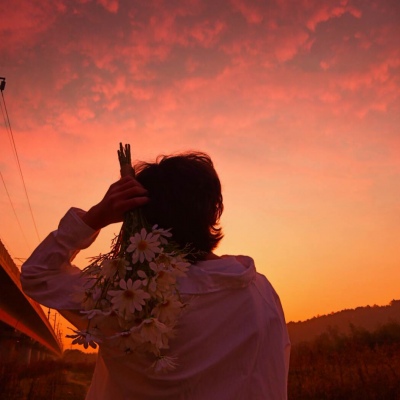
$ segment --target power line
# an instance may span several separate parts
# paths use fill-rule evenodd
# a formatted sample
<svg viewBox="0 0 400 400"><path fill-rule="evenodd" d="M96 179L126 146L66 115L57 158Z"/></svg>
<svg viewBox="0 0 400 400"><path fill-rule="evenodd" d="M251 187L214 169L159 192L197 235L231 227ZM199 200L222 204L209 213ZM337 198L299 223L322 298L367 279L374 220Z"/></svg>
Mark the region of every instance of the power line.
<svg viewBox="0 0 400 400"><path fill-rule="evenodd" d="M4 124L7 130L9 142L12 149L12 151L16 164L18 164L18 158L15 149L13 145L12 137L8 128L8 125L4 109L3 110L3 105L0 101L0 107L2 115L4 120ZM6 81L1 81L1 79L6 79L1 77L0 78L0 90L4 90L5 85L2 84Z"/></svg>
<svg viewBox="0 0 400 400"><path fill-rule="evenodd" d="M0 78L1 82L0 85L0 89L2 96L3 103L6 117L5 121L6 123L6 127L8 126L12 143L12 145L15 155L20 175L22 181L25 194L28 204L31 216L37 237L40 243L40 238L37 227L33 212L29 198L21 166L18 154L10 121L5 101L4 94L5 82L5 78Z"/></svg>
<svg viewBox="0 0 400 400"><path fill-rule="evenodd" d="M2 181L10 204L17 222L22 235L29 251L31 252L31 247L28 241L21 224L19 219L15 208L7 187L6 183L2 174L0 170L0 176ZM4 90L5 86L5 78L0 77L0 91ZM0 101L0 107L3 118L5 122L5 126L7 127L6 118L2 103ZM9 131L8 132L8 136L10 143L10 144L13 149L13 153L16 163L17 161L17 157L13 148L12 143L11 137Z"/></svg>
<svg viewBox="0 0 400 400"><path fill-rule="evenodd" d="M0 176L2 180L5 190L12 208L14 214L20 229L23 237L27 245L29 250L31 251L31 246L30 246L22 228L22 226L20 222L17 214L13 203L8 191L5 181L1 172L0 170Z"/></svg>

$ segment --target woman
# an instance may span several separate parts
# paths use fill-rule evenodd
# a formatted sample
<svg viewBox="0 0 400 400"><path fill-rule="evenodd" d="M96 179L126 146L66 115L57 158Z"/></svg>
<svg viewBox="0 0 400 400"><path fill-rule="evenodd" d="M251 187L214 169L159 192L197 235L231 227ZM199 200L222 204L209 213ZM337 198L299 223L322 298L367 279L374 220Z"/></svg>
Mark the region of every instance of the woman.
<svg viewBox="0 0 400 400"><path fill-rule="evenodd" d="M139 207L149 223L171 231L174 240L182 250L190 248L190 265L186 275L177 279L182 302L187 304L177 323L174 337L170 339L165 353L177 358L175 368L162 374L151 368L153 359L141 351L120 351L106 341L99 343L99 356L87 399L100 400L136 399L245 400L257 399L282 400L287 398L286 391L290 345L283 313L279 298L267 279L256 271L253 260L245 256L218 256L213 252L223 235L218 223L223 209L220 181L209 156L203 153L193 152L173 156L163 157L154 163L142 163L136 166L136 179L128 176L112 184L102 200L88 211L72 208L61 221L59 227L42 242L22 267L21 282L26 293L38 302L57 310L79 329L84 329L85 322L82 318L81 305L72 294L79 288L85 288L88 278L81 274L81 270L72 265L72 260L80 250L89 246L95 239L100 229L110 224L122 221L126 212Z"/></svg>

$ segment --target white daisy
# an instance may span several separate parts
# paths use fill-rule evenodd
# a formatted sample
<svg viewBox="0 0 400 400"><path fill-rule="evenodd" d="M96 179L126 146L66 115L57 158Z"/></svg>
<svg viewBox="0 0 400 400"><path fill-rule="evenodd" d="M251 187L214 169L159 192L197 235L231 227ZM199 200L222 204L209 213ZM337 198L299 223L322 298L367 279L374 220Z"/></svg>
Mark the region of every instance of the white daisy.
<svg viewBox="0 0 400 400"><path fill-rule="evenodd" d="M159 373L168 372L174 370L178 366L176 357L164 356L159 356L156 360L151 366L155 373Z"/></svg>
<svg viewBox="0 0 400 400"><path fill-rule="evenodd" d="M178 256L171 259L170 264L174 276L178 277L182 277L186 276L188 269L191 264L185 261L181 256Z"/></svg>
<svg viewBox="0 0 400 400"><path fill-rule="evenodd" d="M99 287L95 287L88 289L84 287L78 287L75 292L71 293L71 298L75 301L80 303L81 304L83 309L87 311L92 309L95 307L101 296L101 290Z"/></svg>
<svg viewBox="0 0 400 400"><path fill-rule="evenodd" d="M122 258L117 258L115 259L107 259L103 261L101 270L101 274L106 278L110 278L114 277L117 272L120 278L124 277L128 268L129 263L125 260Z"/></svg>
<svg viewBox="0 0 400 400"><path fill-rule="evenodd" d="M141 270L138 270L137 272L138 276L142 279L142 285L145 287L147 287L149 292L154 293L156 290L157 286L156 282L155 277L147 276L145 272Z"/></svg>
<svg viewBox="0 0 400 400"><path fill-rule="evenodd" d="M184 305L175 295L166 298L155 306L152 311L152 315L160 321L168 325L172 324L173 325L175 324L178 317Z"/></svg>
<svg viewBox="0 0 400 400"><path fill-rule="evenodd" d="M123 316L129 313L133 314L136 310L141 311L145 303L145 299L150 298L150 294L139 288L143 285L142 284L141 280L137 280L133 283L131 278L127 280L121 279L119 285L122 290L111 290L108 292L112 298L111 301L114 310L118 310L118 313Z"/></svg>
<svg viewBox="0 0 400 400"><path fill-rule="evenodd" d="M131 329L125 330L114 335L110 337L111 343L119 348L127 354L133 351L143 343L143 340L141 336L138 332L138 327L132 327Z"/></svg>
<svg viewBox="0 0 400 400"><path fill-rule="evenodd" d="M97 346L96 342L99 343L101 342L101 339L97 336L91 332L87 331L82 331L70 329L76 334L74 335L66 335L66 337L74 339L71 344L78 344L83 345L86 350L89 346L95 349L97 348Z"/></svg>
<svg viewBox="0 0 400 400"><path fill-rule="evenodd" d="M98 309L90 309L92 310L84 311L80 311L80 313L85 315L88 320L92 319L96 317L106 317L110 315L113 311L111 310L105 311Z"/></svg>
<svg viewBox="0 0 400 400"><path fill-rule="evenodd" d="M168 348L168 334L172 330L166 326L166 325L155 318L149 318L144 320L139 327L139 331L143 341L148 342L154 345L157 349Z"/></svg>
<svg viewBox="0 0 400 400"><path fill-rule="evenodd" d="M154 278L156 283L156 289L154 292L157 296L162 297L164 296L164 293L172 291L173 287L176 283L176 276L163 264L150 263L149 266L156 274Z"/></svg>
<svg viewBox="0 0 400 400"><path fill-rule="evenodd" d="M178 277L182 277L186 276L186 272L188 271L188 268L191 264L184 260L184 259L181 255L177 255L165 253L161 253L156 257L155 262L160 268L164 270L168 270L172 272L174 276Z"/></svg>
<svg viewBox="0 0 400 400"><path fill-rule="evenodd" d="M162 251L160 247L159 234L148 233L143 227L140 233L135 233L135 235L129 238L131 243L126 250L128 252L132 252L132 259L133 263L137 263L139 260L142 264L145 259L149 262L153 260L156 254Z"/></svg>
<svg viewBox="0 0 400 400"><path fill-rule="evenodd" d="M162 244L164 244L168 243L168 239L165 239L172 237L172 235L170 231L172 229L165 229L159 228L157 224L152 227L152 232L153 234L157 234L161 237L159 239Z"/></svg>

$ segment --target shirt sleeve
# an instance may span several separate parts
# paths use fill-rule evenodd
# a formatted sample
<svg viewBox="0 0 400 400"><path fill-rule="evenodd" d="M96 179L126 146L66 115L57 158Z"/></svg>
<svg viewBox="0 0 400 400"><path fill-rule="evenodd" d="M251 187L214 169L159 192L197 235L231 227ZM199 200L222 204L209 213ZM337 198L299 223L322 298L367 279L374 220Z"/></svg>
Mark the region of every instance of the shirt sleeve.
<svg viewBox="0 0 400 400"><path fill-rule="evenodd" d="M82 275L80 269L71 263L79 251L90 246L96 238L100 231L95 231L84 223L81 218L85 211L72 207L61 220L58 229L49 234L26 261L21 268L21 284L24 291L31 298L47 307L62 310L77 310L81 308L79 297L73 294L84 289L89 279Z"/></svg>

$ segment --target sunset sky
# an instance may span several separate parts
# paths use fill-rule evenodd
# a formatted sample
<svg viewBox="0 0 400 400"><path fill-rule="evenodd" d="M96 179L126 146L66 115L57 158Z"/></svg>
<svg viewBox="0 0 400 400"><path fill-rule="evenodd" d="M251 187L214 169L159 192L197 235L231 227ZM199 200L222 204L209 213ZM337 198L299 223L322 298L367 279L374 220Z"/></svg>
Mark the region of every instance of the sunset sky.
<svg viewBox="0 0 400 400"><path fill-rule="evenodd" d="M38 233L35 231L12 146L12 139L5 125L3 102L0 130L0 169L5 185L0 179L0 238L18 265L53 228L71 205L86 209L98 202L119 173L116 151L120 142L131 144L134 159L153 161L157 155L193 149L207 152L213 159L223 185L225 209L222 221L225 237L216 254L245 254L254 257L258 270L269 278L281 297L288 321L298 321L347 308L376 304L383 305L400 298L400 3L396 0L214 0L160 1L104 0L13 0L3 5L0 15L0 76L6 77L5 101ZM78 266L85 266L86 258L108 250L111 237L120 230L116 224L103 231L96 244L76 259ZM18 220L7 196L12 200Z"/></svg>

